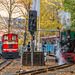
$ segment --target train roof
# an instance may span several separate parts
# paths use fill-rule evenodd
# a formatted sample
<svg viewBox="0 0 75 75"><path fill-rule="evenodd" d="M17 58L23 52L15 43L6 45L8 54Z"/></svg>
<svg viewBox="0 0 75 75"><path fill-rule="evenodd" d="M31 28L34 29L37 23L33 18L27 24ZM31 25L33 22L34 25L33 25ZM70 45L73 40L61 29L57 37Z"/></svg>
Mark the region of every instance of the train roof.
<svg viewBox="0 0 75 75"><path fill-rule="evenodd" d="M9 34L2 34L5 35L16 35L18 34L11 33Z"/></svg>

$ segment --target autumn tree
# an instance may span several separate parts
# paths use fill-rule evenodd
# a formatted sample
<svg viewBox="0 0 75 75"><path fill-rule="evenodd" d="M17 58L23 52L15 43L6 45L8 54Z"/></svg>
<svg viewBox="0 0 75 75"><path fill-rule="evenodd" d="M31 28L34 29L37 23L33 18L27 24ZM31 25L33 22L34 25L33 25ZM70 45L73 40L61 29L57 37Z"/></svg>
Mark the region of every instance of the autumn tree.
<svg viewBox="0 0 75 75"><path fill-rule="evenodd" d="M29 38L25 37L29 34L27 34L28 30L27 32L28 28L27 30L28 26L28 22L29 12L30 11L32 6L32 1L34 0L20 0L17 2L23 4L24 8L27 10L27 14L25 15L24 16L26 20L25 30L24 35L24 41L23 46L27 45L26 44L26 40Z"/></svg>
<svg viewBox="0 0 75 75"><path fill-rule="evenodd" d="M7 13L7 16L6 16L8 18L8 22L7 23L8 24L8 33L10 33L11 28L13 27L11 26L12 22L14 22L14 21L16 18L23 17L23 13L26 14L26 10L23 10L23 6L15 2L14 0L0 0L0 10L5 11L5 13ZM15 17L15 19L12 21L13 16ZM16 14L19 14L19 15L16 15ZM17 10L16 10L17 9ZM22 10L23 10L23 11ZM24 12L23 12L24 11ZM13 26L14 27L14 26Z"/></svg>
<svg viewBox="0 0 75 75"><path fill-rule="evenodd" d="M40 14L40 19L41 17L40 21L42 21L40 23L41 29L53 30L57 30L57 28L58 26L61 30L62 24L61 26L60 20L58 16L58 12L61 10L61 6L60 3L62 3L58 0L52 0L48 1L50 0L44 0L46 1L41 0L40 3L41 3L40 6L40 11L41 9ZM43 32L42 30L41 35L42 36L54 35L58 32L52 32L54 33L50 32Z"/></svg>
<svg viewBox="0 0 75 75"><path fill-rule="evenodd" d="M75 0L63 0L64 11L72 12L71 13L71 23L72 21L71 30L74 31L75 31Z"/></svg>
<svg viewBox="0 0 75 75"><path fill-rule="evenodd" d="M57 30L57 28L58 26L61 30L62 25L60 24L60 20L58 16L59 9L60 11L61 9L61 4L60 6L61 1L59 0L49 0L51 1L47 0L40 0L40 28L43 29L53 30L51 29L56 30ZM29 13L30 9L31 11L32 5L33 0L19 0L18 2L22 4L23 4L23 5L27 11L27 13ZM28 23L28 18L29 14L26 15L24 16L26 19L25 31L24 36L24 42L23 46L27 45L26 44L25 42L27 41L25 40L29 38L26 37L28 33L27 29ZM41 36L54 35L58 32L54 32L53 34L50 32L43 32L42 30L41 35ZM39 30L39 25L38 27L39 23L37 23L37 27ZM39 22L39 20L36 21ZM37 33L38 35L38 32Z"/></svg>

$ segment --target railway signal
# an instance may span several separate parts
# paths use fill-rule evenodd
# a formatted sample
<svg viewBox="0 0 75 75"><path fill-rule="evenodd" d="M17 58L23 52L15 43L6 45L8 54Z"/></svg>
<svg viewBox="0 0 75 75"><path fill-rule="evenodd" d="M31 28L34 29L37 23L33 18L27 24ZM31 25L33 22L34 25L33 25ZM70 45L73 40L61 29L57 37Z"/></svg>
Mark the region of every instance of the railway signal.
<svg viewBox="0 0 75 75"><path fill-rule="evenodd" d="M34 46L34 41L33 43L34 39L34 34L36 30L37 32L37 11L33 10L32 10L30 11L29 12L29 19L28 30L30 31L32 39L31 42L31 66L33 66L33 58Z"/></svg>
<svg viewBox="0 0 75 75"><path fill-rule="evenodd" d="M28 28L30 32L34 32L37 31L37 11L33 10L32 10L30 11L29 12L29 23Z"/></svg>

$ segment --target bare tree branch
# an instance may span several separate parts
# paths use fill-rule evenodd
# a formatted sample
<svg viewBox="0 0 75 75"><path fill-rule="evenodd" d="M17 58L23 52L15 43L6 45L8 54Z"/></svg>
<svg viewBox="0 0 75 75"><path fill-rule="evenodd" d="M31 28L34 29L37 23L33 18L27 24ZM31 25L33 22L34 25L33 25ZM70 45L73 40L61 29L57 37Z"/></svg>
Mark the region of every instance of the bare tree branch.
<svg viewBox="0 0 75 75"><path fill-rule="evenodd" d="M5 3L1 1L0 0L0 4L1 2L2 4L6 9L8 12L9 14L9 8L7 8L6 3Z"/></svg>

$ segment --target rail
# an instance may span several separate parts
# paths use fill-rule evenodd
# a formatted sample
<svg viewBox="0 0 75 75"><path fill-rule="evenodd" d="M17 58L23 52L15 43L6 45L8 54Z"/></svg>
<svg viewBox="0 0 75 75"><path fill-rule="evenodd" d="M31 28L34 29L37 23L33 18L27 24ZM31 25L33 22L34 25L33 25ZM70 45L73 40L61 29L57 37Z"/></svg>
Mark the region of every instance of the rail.
<svg viewBox="0 0 75 75"><path fill-rule="evenodd" d="M35 75L48 72L49 71L53 71L57 69L60 69L68 67L74 65L72 64L65 64L61 65L58 65L45 68L42 68L33 70L22 72L17 73L14 75L26 75L24 74L31 75Z"/></svg>
<svg viewBox="0 0 75 75"><path fill-rule="evenodd" d="M2 62L0 64L0 71L10 64L13 60L6 60Z"/></svg>

